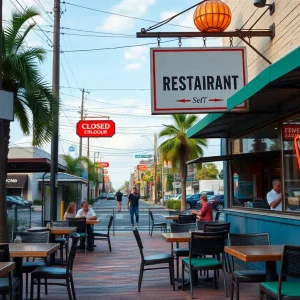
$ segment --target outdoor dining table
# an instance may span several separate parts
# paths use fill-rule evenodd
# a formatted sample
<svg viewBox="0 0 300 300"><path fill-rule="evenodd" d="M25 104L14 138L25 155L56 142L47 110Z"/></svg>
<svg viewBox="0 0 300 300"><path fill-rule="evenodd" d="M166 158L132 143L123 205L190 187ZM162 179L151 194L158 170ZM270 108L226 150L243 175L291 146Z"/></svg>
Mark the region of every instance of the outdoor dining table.
<svg viewBox="0 0 300 300"><path fill-rule="evenodd" d="M178 221L179 217L179 215L167 215L163 216L166 220Z"/></svg>
<svg viewBox="0 0 300 300"><path fill-rule="evenodd" d="M3 277L9 273L13 270L15 269L15 263L13 262L0 262L0 277Z"/></svg>
<svg viewBox="0 0 300 300"><path fill-rule="evenodd" d="M36 231L41 229L49 229L52 236L53 235L66 235L70 234L78 229L76 227L60 226L53 226L51 227L34 227L27 229L28 232L32 231Z"/></svg>
<svg viewBox="0 0 300 300"><path fill-rule="evenodd" d="M23 258L37 257L38 258L46 258L51 255L54 254L57 249L59 249L59 244L55 243L9 243L10 257L14 259L15 265L15 276L20 279L21 293L21 299L23 299L23 275L22 262Z"/></svg>
<svg viewBox="0 0 300 300"><path fill-rule="evenodd" d="M191 234L188 232L182 232L178 233L161 233L162 236L166 242L175 243L186 242L190 242L191 240Z"/></svg>
<svg viewBox="0 0 300 300"><path fill-rule="evenodd" d="M99 223L101 221L99 219L93 220L87 219L86 222L86 224L90 225L94 225Z"/></svg>
<svg viewBox="0 0 300 300"><path fill-rule="evenodd" d="M283 245L253 245L251 246L226 246L224 249L226 253L245 262L265 262L266 270L266 281L276 281L278 280L277 276L276 261L280 261L282 256Z"/></svg>

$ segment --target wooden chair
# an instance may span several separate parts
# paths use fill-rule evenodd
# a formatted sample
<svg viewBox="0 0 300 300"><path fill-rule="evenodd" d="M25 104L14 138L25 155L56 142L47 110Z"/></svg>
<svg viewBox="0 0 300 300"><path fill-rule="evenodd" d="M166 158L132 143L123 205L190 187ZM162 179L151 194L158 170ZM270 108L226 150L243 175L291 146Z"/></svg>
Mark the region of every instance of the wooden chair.
<svg viewBox="0 0 300 300"><path fill-rule="evenodd" d="M73 233L69 235L71 242L71 249L69 254L66 268L48 267L40 267L32 272L31 288L30 295L30 299L33 300L34 290L34 285L37 285L37 289L38 299L40 299L40 285L42 285L41 280L44 279L46 280L48 285L58 285L67 287L68 295L69 300L76 300L76 296L75 291L73 279L73 265L76 254L77 243L80 237L79 233ZM49 280L63 280L67 283L53 282L47 280Z"/></svg>
<svg viewBox="0 0 300 300"><path fill-rule="evenodd" d="M193 298L193 279L192 277L193 271L205 271L214 270L214 285L217 289L217 285L216 274L217 270L222 270L223 276L225 295L227 298L227 290L225 273L224 262L224 255L225 238L228 232L224 231L225 232L209 232L205 233L199 232L191 232L191 239L189 257L182 259L182 290L184 290L184 273L185 271L189 273L190 281L190 288L191 298ZM218 257L222 257L222 260L217 259ZM210 255L213 257L205 257Z"/></svg>
<svg viewBox="0 0 300 300"><path fill-rule="evenodd" d="M143 250L143 246L139 233L137 229L134 229L133 232L138 245L141 257L141 262L139 278L138 283L138 290L140 293L143 276L144 271L162 269L169 269L171 286L172 284L173 286L173 290L175 290L174 269L174 259L172 255L170 254L159 254L148 256L144 256ZM161 265L162 264L168 264L168 267L163 266L154 268L150 267L151 268L144 268L147 266Z"/></svg>
<svg viewBox="0 0 300 300"><path fill-rule="evenodd" d="M155 223L152 211L150 209L149 212L149 216L152 224L151 226L151 230L150 235L152 238L153 229L156 228L160 228L162 232L163 229L165 233L166 231L167 233L167 223L165 222L159 223Z"/></svg>
<svg viewBox="0 0 300 300"><path fill-rule="evenodd" d="M102 233L97 231L93 232L93 243L94 247L97 245L94 245L94 240L106 240L108 241L109 249L110 253L112 249L111 247L110 236L110 229L112 225L113 221L113 217L111 214L109 221L107 231L107 233Z"/></svg>
<svg viewBox="0 0 300 300"><path fill-rule="evenodd" d="M239 300L239 284L246 282L246 283L253 282L255 283L265 281L266 279L266 272L258 270L235 270L234 260L232 256L232 281L231 296L231 300L233 300L234 296L234 292L236 288L236 299ZM257 234L229 234L229 242L231 246L240 246L261 245L270 245L270 238L268 233L259 233Z"/></svg>
<svg viewBox="0 0 300 300"><path fill-rule="evenodd" d="M0 279L0 295L2 295L2 299L6 299L6 295L9 295L9 300L15 299L15 296L18 295L18 299L22 300L21 299L20 295L20 281L18 278L12 277L12 273L10 272L7 277L1 278ZM0 247L0 262L10 262L9 246L8 244L1 244Z"/></svg>
<svg viewBox="0 0 300 300"><path fill-rule="evenodd" d="M300 246L288 245L284 245L279 276L279 281L271 282L264 282L260 284L260 291L261 299L265 299L265 297L274 299L291 300L300 300L300 286L299 281L287 281L288 278L294 278L300 279Z"/></svg>

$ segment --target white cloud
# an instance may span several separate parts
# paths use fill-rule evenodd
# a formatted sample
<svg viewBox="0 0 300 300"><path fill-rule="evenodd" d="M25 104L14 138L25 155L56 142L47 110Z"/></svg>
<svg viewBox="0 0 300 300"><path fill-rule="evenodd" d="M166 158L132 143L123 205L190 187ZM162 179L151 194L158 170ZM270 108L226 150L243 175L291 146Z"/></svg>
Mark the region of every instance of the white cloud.
<svg viewBox="0 0 300 300"><path fill-rule="evenodd" d="M127 64L123 69L123 71L131 71L140 69L142 65L140 64L142 63L133 63L131 64Z"/></svg>
<svg viewBox="0 0 300 300"><path fill-rule="evenodd" d="M127 60L135 60L144 61L146 60L146 56L149 52L149 49L145 46L139 46L131 48L131 49L124 52L124 58Z"/></svg>
<svg viewBox="0 0 300 300"><path fill-rule="evenodd" d="M111 7L110 11L114 13L137 17L138 18L144 15L147 11L148 7L154 4L156 0L123 0L118 4ZM97 31L98 30L113 32L123 32L133 27L135 20L130 18L121 17L121 16L110 15L103 20L101 24L97 27Z"/></svg>

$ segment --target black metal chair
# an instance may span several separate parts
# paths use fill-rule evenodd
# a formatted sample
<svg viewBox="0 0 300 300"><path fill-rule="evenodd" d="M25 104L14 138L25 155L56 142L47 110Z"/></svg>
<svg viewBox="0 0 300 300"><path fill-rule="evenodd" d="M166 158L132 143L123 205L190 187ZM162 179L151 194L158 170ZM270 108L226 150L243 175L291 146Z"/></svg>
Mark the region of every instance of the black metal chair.
<svg viewBox="0 0 300 300"><path fill-rule="evenodd" d="M180 211L169 211L169 216L174 216L175 214L175 216L180 214L182 212Z"/></svg>
<svg viewBox="0 0 300 300"><path fill-rule="evenodd" d="M34 285L37 285L37 289L38 299L40 299L40 287L42 279L49 280L64 280L67 282L65 283L51 282L47 281L47 285L52 285L67 286L68 296L69 300L76 300L76 296L75 291L73 279L73 265L76 254L77 243L80 237L79 233L73 233L69 235L71 242L71 249L69 254L66 268L48 267L40 267L32 272L31 288L30 295L30 299L33 300L34 290Z"/></svg>
<svg viewBox="0 0 300 300"><path fill-rule="evenodd" d="M179 214L178 220L178 224L196 223L196 215L189 215Z"/></svg>
<svg viewBox="0 0 300 300"><path fill-rule="evenodd" d="M150 236L152 237L153 229L156 228L160 228L162 233L162 230L164 230L164 232L167 232L167 223L165 222L159 223L155 223L153 215L151 210L149 210L149 216L152 223L151 228Z"/></svg>
<svg viewBox="0 0 300 300"><path fill-rule="evenodd" d="M219 221L220 216L221 212L219 211L217 211L215 217L214 221Z"/></svg>
<svg viewBox="0 0 300 300"><path fill-rule="evenodd" d="M111 250L110 233L110 229L112 225L113 221L113 217L111 214L109 221L107 231L107 233L103 233L95 231L94 230L93 237L93 243L94 247L97 245L94 245L94 240L106 240L108 241L109 249L110 253L112 249Z"/></svg>
<svg viewBox="0 0 300 300"><path fill-rule="evenodd" d="M138 290L140 293L143 276L144 271L162 269L169 269L170 278L170 282L173 287L173 290L175 290L174 269L174 259L172 255L170 254L159 254L148 256L144 256L143 250L143 246L139 233L137 229L134 229L133 232L138 245L141 257L141 262L139 278L138 283ZM168 267L158 267L154 268L150 267L151 268L144 268L147 266L159 265L161 264L168 264Z"/></svg>
<svg viewBox="0 0 300 300"><path fill-rule="evenodd" d="M225 238L228 232L224 231L225 232L191 232L191 239L189 257L182 259L182 290L184 290L184 273L185 271L189 273L190 281L190 286L191 298L193 298L193 279L192 277L193 271L205 271L214 270L214 285L217 289L217 285L216 274L217 270L222 270L225 294L227 298L227 293L226 280L224 266L224 255ZM216 257L222 257L221 261ZM208 255L212 255L212 257L205 257Z"/></svg>
<svg viewBox="0 0 300 300"><path fill-rule="evenodd" d="M16 236L20 236L22 243L48 243L49 241L50 232L49 229L40 229L36 231L26 232L18 232L14 231L12 235L12 238L13 242L16 237ZM33 272L36 268L43 266L47 264L46 258L45 260L38 260L36 261L34 257L32 261L27 260L22 262L22 267L23 271L26 275L26 299L28 299L29 279L29 274ZM45 293L47 296L47 285L45 282Z"/></svg>
<svg viewBox="0 0 300 300"><path fill-rule="evenodd" d="M84 247L85 251L85 255L86 254L87 246L87 240L88 236L87 229L86 218L68 218L69 226L72 227L76 227L77 229L77 233L79 234L80 238L80 239L84 239L85 243Z"/></svg>
<svg viewBox="0 0 300 300"><path fill-rule="evenodd" d="M279 276L279 281L271 282L264 282L260 284L260 293L261 299L269 299L296 300L300 300L300 286L299 281L287 281L288 278L296 278L300 279L300 247L292 245L284 245Z"/></svg>
<svg viewBox="0 0 300 300"><path fill-rule="evenodd" d="M65 248L66 261L67 260L68 252L68 238L66 237L60 236L55 236L55 239L52 241L60 244L60 264L63 265L63 254ZM43 225L44 226L45 226L49 223L56 223L57 226L68 226L68 221L59 221L53 222L48 220L44 220Z"/></svg>
<svg viewBox="0 0 300 300"><path fill-rule="evenodd" d="M177 278L181 278L179 276L179 258L181 257L185 257L189 256L189 247L184 247L180 248L179 243L176 243L176 248L173 248L173 242L172 244L172 253L175 257L176 263L176 270ZM194 223L186 224L182 224L170 223L170 228L172 233L184 232L188 232L196 230L196 224Z"/></svg>
<svg viewBox="0 0 300 300"><path fill-rule="evenodd" d="M9 297L9 300L15 299L15 296L18 295L18 299L21 299L20 294L21 296L20 289L20 281L18 278L12 277L12 273L10 272L7 276L7 277L0 278L0 294L4 300L6 299L6 295L10 296ZM0 247L0 262L10 262L9 245L7 244L1 244Z"/></svg>
<svg viewBox="0 0 300 300"><path fill-rule="evenodd" d="M235 287L236 289L236 299L239 300L239 285L241 282L252 283L262 282L266 280L266 272L258 270L235 270L234 262L234 258L232 256L232 283L231 296L231 300L233 300ZM268 233L259 233L257 234L229 234L229 242L231 246L240 246L261 245L270 245L270 238Z"/></svg>
<svg viewBox="0 0 300 300"><path fill-rule="evenodd" d="M204 225L207 224L218 224L221 222L217 221L209 221L211 222L207 221L203 221L197 220L196 225L197 225L197 229L200 230L204 230Z"/></svg>

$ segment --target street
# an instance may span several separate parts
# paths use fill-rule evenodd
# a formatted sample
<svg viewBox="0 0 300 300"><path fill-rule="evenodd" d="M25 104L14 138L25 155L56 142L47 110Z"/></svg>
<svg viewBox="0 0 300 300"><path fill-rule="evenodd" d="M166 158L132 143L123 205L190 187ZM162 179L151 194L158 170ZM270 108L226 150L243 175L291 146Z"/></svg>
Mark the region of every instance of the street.
<svg viewBox="0 0 300 300"><path fill-rule="evenodd" d="M109 219L111 215L114 215L114 231L128 231L132 230L130 219L130 215L126 207L127 199L122 200L122 211L120 212L117 211L116 202L115 200L100 200L93 205L93 208L100 222L94 226L94 230L99 231L106 231ZM173 222L169 220L165 220L164 215L168 215L168 210L164 208L160 205L149 204L141 200L139 207L139 222L140 226L138 227L140 231L148 231L149 221L149 215L148 211L151 209L156 223L166 222L168 223ZM22 226L29 227L30 214L29 209L18 209L18 215L19 225ZM41 211L31 211L31 226L41 226ZM14 218L14 210L8 210L8 216ZM223 215L222 213L220 219L223 219ZM110 230L113 231L113 226Z"/></svg>

